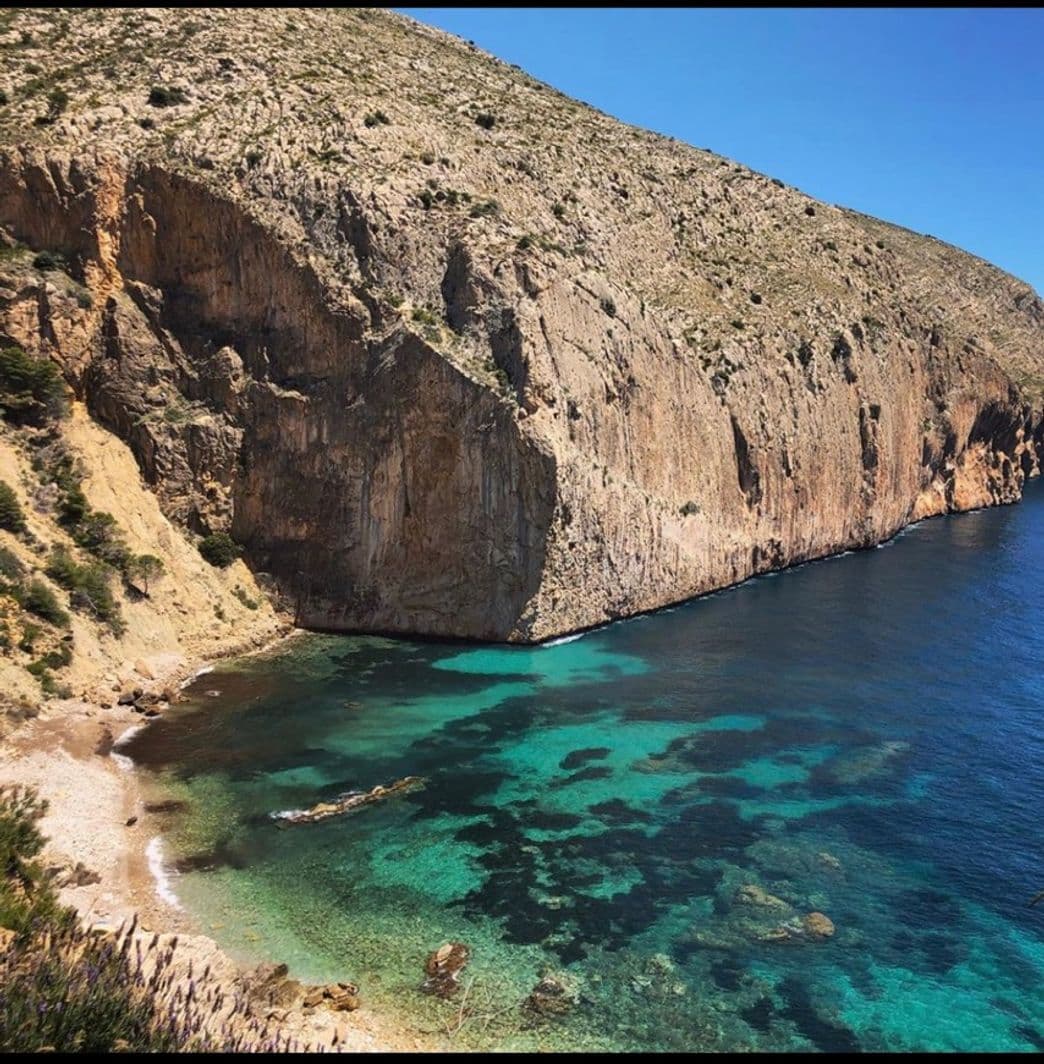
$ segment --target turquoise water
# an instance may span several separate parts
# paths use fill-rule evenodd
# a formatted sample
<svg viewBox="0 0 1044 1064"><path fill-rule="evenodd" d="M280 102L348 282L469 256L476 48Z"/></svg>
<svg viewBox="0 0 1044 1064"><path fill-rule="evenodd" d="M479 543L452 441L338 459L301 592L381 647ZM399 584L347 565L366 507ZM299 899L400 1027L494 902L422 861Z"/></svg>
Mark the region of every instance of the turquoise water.
<svg viewBox="0 0 1044 1064"><path fill-rule="evenodd" d="M820 562L555 645L528 649L321 636L302 637L276 653L235 663L199 678L185 703L137 736L126 751L153 776L156 790L183 803L152 815L178 865L173 888L223 946L243 958L285 961L304 980L352 979L370 1003L448 1045L533 1049L1032 1050L1044 1048L1044 907L1026 903L1044 884L1044 742L1039 725L1044 678L1044 489L1033 484L1022 505L922 523L883 548ZM425 789L324 823L279 829L268 815L407 775L427 777ZM472 946L467 1008L418 993L426 953L451 938ZM549 1018L519 1007L544 969L566 972L577 998L570 1012ZM823 940L796 931L810 911L828 915L836 932Z"/></svg>

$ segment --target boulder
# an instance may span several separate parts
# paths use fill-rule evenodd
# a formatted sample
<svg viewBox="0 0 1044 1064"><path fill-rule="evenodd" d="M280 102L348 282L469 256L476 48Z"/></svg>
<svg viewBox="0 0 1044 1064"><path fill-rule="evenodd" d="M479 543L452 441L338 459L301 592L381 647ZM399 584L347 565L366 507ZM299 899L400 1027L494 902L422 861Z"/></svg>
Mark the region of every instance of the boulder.
<svg viewBox="0 0 1044 1064"><path fill-rule="evenodd" d="M156 680L156 675L150 663L144 659L138 659L135 664L134 668L137 673L147 679L152 680Z"/></svg>
<svg viewBox="0 0 1044 1064"><path fill-rule="evenodd" d="M270 1008L288 1009L301 998L303 988L299 981L288 978L288 968L286 964L269 964L260 965L245 975L244 980L250 995Z"/></svg>
<svg viewBox="0 0 1044 1064"><path fill-rule="evenodd" d="M812 912L803 917L802 924L806 934L813 938L830 938L835 932L835 926L830 918L820 912Z"/></svg>
<svg viewBox="0 0 1044 1064"><path fill-rule="evenodd" d="M360 1001L357 987L351 984L340 983L327 987L326 999L328 1006L335 1011L354 1011L360 1007Z"/></svg>
<svg viewBox="0 0 1044 1064"><path fill-rule="evenodd" d="M421 988L424 992L434 994L440 997L448 997L455 993L459 987L459 977L470 958L470 948L466 945L457 941L444 944L430 954L425 963L425 979Z"/></svg>
<svg viewBox="0 0 1044 1064"><path fill-rule="evenodd" d="M409 776L395 781L388 785L378 785L367 792L346 792L331 802L320 802L307 809L275 813L270 815L282 825L312 823L349 812L362 807L421 788L426 784L425 778Z"/></svg>
<svg viewBox="0 0 1044 1064"><path fill-rule="evenodd" d="M556 971L547 971L542 976L527 998L523 1007L528 1011L544 1016L561 1015L571 1010L579 1000L579 990L576 980L566 972Z"/></svg>
<svg viewBox="0 0 1044 1064"><path fill-rule="evenodd" d="M821 912L812 912L800 918L796 917L767 931L755 935L759 941L770 942L803 942L821 940L831 937L835 932L835 927L831 919Z"/></svg>
<svg viewBox="0 0 1044 1064"><path fill-rule="evenodd" d="M738 889L735 895L735 902L758 907L784 909L789 908L788 904L776 896L769 893L759 886L754 884L745 884Z"/></svg>

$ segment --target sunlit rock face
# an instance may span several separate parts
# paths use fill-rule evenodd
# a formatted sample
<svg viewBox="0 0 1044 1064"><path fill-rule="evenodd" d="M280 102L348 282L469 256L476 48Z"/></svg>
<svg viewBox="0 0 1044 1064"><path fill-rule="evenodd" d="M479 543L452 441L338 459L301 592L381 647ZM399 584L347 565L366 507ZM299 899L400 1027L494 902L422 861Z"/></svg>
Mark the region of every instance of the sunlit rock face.
<svg viewBox="0 0 1044 1064"><path fill-rule="evenodd" d="M13 241L64 255L65 271L39 271L28 254L0 294L0 323L9 340L56 358L96 419L128 442L166 513L195 531L229 530L310 627L533 641L671 603L783 565L884 540L913 519L1015 500L1037 466L1044 359L1044 307L1028 286L945 244L817 201L721 157L614 122L455 39L384 11L103 11L70 12L60 24L28 10L12 17L6 38L31 30L35 44L9 52L11 77L61 51L66 108L50 117L34 94L16 94L0 116L0 223ZM114 47L132 33L136 52Z"/></svg>

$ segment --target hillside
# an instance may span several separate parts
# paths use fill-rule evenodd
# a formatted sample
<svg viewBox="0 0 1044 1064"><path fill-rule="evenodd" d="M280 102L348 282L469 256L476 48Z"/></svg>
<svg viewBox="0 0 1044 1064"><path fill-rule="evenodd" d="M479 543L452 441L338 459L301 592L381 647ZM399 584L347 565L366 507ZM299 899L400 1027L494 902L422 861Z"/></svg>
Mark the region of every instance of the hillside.
<svg viewBox="0 0 1044 1064"><path fill-rule="evenodd" d="M309 627L533 641L680 600L780 566L880 541L922 516L1016 500L1038 465L1044 385L1044 306L1029 286L946 244L814 199L716 154L618 123L454 38L383 10L7 10L0 26L0 219L9 245L0 262L0 339L56 364L91 419L129 448L159 508L183 540L227 530Z"/></svg>

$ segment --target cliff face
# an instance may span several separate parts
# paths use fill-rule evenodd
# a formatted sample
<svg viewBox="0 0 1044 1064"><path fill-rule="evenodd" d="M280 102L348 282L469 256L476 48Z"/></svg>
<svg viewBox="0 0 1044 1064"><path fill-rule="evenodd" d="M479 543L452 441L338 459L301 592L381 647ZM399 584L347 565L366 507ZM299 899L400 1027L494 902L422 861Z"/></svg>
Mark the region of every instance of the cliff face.
<svg viewBox="0 0 1044 1064"><path fill-rule="evenodd" d="M7 104L0 119L0 226L31 250L4 256L0 327L8 341L57 360L96 420L128 443L166 515L195 532L230 529L253 569L271 575L307 625L530 641L679 600L769 569L886 538L919 517L1015 500L1038 461L1044 358L1044 307L1030 288L940 242L820 203L715 155L615 123L455 40L385 12L101 11L6 15ZM38 250L61 252L66 272L34 267Z"/></svg>

